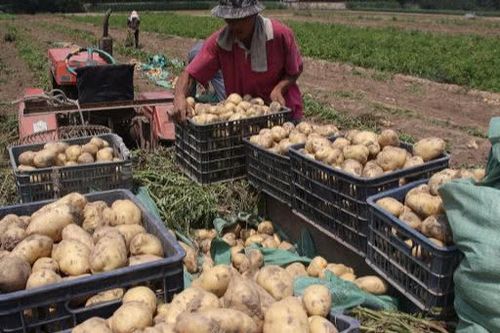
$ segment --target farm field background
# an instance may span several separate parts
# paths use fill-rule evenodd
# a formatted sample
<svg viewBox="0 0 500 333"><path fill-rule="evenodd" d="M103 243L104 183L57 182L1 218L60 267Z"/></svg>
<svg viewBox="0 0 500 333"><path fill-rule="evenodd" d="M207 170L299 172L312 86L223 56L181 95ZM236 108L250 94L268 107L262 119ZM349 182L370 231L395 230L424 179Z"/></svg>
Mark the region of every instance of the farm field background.
<svg viewBox="0 0 500 333"><path fill-rule="evenodd" d="M305 95L307 115L335 121L344 128L362 125L372 128L391 127L400 130L409 141L425 136L434 135L446 138L454 157L452 162L456 166L472 166L484 161L490 148L486 136L489 118L500 115L500 39L496 36L500 30L500 19L492 17L465 20L462 16L367 12L299 11L268 11L263 14L282 20L293 29L305 59L305 67L299 83ZM2 15L0 27L1 46L0 65L0 112L13 113L17 110L8 102L18 98L25 87L36 86L48 88L49 80L46 56L47 49L65 42L86 46L94 44L101 33L101 15L63 15L40 14L33 16ZM209 11L141 13L141 50L126 49L123 45L126 36L125 13L113 13L111 23L111 34L114 39L115 55L119 61L127 62L133 59L144 61L149 54L161 53L167 56L183 59L196 40L203 38L222 25L222 21L209 17ZM162 89L154 86L136 71L137 91ZM7 132L16 121L1 121Z"/></svg>

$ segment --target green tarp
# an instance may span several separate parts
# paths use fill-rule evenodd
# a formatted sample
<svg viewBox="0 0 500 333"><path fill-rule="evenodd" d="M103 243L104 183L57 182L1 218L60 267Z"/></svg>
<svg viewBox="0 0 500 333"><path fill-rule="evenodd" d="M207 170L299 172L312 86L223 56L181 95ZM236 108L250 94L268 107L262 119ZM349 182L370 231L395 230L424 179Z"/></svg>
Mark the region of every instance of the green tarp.
<svg viewBox="0 0 500 333"><path fill-rule="evenodd" d="M458 333L477 333L500 332L500 118L493 118L490 124L489 136L492 146L487 166L487 176L482 183L476 184L470 179L454 181L441 186L439 190L452 231L455 244L465 256L454 275L455 291L455 308L460 320L457 330Z"/></svg>

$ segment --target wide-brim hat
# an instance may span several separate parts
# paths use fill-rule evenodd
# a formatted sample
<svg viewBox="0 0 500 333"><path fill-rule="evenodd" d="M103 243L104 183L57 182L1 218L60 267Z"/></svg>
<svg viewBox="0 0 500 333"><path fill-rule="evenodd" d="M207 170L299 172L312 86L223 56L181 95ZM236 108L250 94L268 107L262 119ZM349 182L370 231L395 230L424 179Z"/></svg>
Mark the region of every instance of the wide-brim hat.
<svg viewBox="0 0 500 333"><path fill-rule="evenodd" d="M213 16L225 19L239 19L251 16L259 13L266 8L257 0L219 0L219 4L213 8L211 12Z"/></svg>

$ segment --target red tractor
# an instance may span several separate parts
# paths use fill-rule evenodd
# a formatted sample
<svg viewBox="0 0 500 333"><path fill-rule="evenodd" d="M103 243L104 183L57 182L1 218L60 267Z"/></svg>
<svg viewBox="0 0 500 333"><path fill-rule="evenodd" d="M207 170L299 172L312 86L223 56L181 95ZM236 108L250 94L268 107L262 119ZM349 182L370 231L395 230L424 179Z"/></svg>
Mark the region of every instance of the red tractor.
<svg viewBox="0 0 500 333"><path fill-rule="evenodd" d="M58 48L48 50L53 89L51 92L45 92L41 89L33 88L26 89L23 100L19 105L18 115L19 119L19 134L21 140L37 132L54 130L62 126L81 125L104 125L124 138L127 145L135 145L145 149L153 148L161 142L175 140L174 125L166 112L173 107L173 95L170 91L156 92L144 92L135 97L133 81L134 66L127 64L117 64L111 54L100 49L86 48L74 50L67 48ZM107 38L107 19L106 17L104 38Z"/></svg>

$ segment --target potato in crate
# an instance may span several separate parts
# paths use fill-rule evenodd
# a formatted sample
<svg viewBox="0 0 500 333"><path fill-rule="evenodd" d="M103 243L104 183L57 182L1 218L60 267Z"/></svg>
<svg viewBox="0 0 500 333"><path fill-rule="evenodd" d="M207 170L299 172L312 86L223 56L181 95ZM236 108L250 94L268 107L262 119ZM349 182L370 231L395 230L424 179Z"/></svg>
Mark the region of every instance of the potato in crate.
<svg viewBox="0 0 500 333"><path fill-rule="evenodd" d="M242 97L236 94L231 94L225 101L217 105L194 103L193 99L188 99L188 103L194 116L184 124L176 124L176 157L179 165L189 177L202 184L206 184L246 177L245 150L243 138L256 134L262 129L285 123L291 117L291 110L282 107L278 104L273 102L270 106L265 106L263 99L246 96Z"/></svg>
<svg viewBox="0 0 500 333"><path fill-rule="evenodd" d="M0 232L1 236L0 269L0 332L28 333L33 331L54 332L71 328L92 316L108 316L117 308L116 298L123 294L123 289L139 285L147 285L154 289L166 303L173 295L183 289L183 278L182 259L185 253L173 236L165 227L162 221L150 214L129 190L114 190L83 195L76 193L71 193L56 201L43 201L0 208ZM104 300L109 301L99 305Z"/></svg>
<svg viewBox="0 0 500 333"><path fill-rule="evenodd" d="M289 154L291 158L293 205L299 213L313 221L321 224L353 251L362 256L366 255L366 245L369 211L366 199L370 196L386 190L398 187L402 183L417 179L428 178L433 173L448 167L449 157L445 152L445 141L438 138L426 138L416 143L414 147L400 141L397 133L391 130L385 130L379 135L369 131L350 130L345 136L329 140L322 138L309 138L305 144L292 147Z"/></svg>
<svg viewBox="0 0 500 333"><path fill-rule="evenodd" d="M43 143L19 145L9 147L10 159L16 181L16 185L22 202L30 202L58 198L72 192L87 193L93 191L101 191L119 188L130 189L132 185L132 164L129 151L120 137L115 134L103 134L92 137L83 137Z"/></svg>

